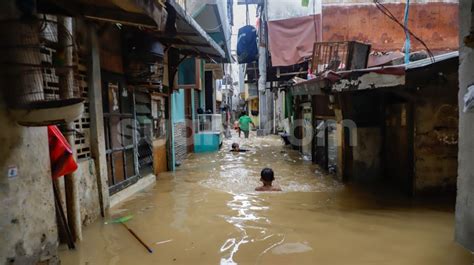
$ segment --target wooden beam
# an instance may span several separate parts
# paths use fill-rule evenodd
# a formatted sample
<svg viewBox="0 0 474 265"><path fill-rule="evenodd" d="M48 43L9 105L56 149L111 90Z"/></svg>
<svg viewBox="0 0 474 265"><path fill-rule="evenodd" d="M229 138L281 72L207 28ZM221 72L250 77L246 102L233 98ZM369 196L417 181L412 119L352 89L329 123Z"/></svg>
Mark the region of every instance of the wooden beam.
<svg viewBox="0 0 474 265"><path fill-rule="evenodd" d="M184 45L191 47L207 47L211 48L209 44L207 43L202 43L190 42L183 40L171 37L159 37L159 40L164 42L165 43L169 44Z"/></svg>
<svg viewBox="0 0 474 265"><path fill-rule="evenodd" d="M148 16L144 14L125 12L118 9L101 8L93 7L83 7L82 14L87 18L91 19L111 22L116 23L120 23L126 25L138 26L150 28L156 28L157 26L153 19L149 18Z"/></svg>
<svg viewBox="0 0 474 265"><path fill-rule="evenodd" d="M190 32L178 32L174 35L177 36L181 36L185 37L187 36L192 37L196 37L200 36L196 33ZM154 33L154 35L159 38L173 38L173 36L169 36L171 35L164 33L166 32L158 32Z"/></svg>
<svg viewBox="0 0 474 265"><path fill-rule="evenodd" d="M126 25L138 26L150 28L157 28L155 21L146 14L127 12L117 8L102 7L91 5L77 4L79 3L50 0L38 0L38 12L51 14L71 16L74 17L83 17L94 20L105 21L113 23L120 23Z"/></svg>

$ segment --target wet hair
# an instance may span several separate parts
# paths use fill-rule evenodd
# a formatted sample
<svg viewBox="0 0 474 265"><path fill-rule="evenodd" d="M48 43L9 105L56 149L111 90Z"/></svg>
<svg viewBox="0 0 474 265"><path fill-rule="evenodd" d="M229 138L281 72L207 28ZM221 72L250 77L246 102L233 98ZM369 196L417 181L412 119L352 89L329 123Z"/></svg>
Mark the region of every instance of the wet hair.
<svg viewBox="0 0 474 265"><path fill-rule="evenodd" d="M270 168L264 168L261 172L261 180L263 181L270 182L274 180L274 173L272 169Z"/></svg>
<svg viewBox="0 0 474 265"><path fill-rule="evenodd" d="M239 144L237 143L233 143L232 146L233 151L234 150L239 148Z"/></svg>

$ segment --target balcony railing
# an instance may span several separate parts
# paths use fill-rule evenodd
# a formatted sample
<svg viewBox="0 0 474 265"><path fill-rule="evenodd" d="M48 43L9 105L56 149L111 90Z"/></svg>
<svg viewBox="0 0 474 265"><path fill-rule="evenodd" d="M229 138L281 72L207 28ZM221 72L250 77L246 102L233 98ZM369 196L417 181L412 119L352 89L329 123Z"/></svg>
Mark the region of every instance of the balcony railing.
<svg viewBox="0 0 474 265"><path fill-rule="evenodd" d="M197 117L197 125L196 132L199 133L219 133L223 131L222 119L222 115L220 114L198 114Z"/></svg>

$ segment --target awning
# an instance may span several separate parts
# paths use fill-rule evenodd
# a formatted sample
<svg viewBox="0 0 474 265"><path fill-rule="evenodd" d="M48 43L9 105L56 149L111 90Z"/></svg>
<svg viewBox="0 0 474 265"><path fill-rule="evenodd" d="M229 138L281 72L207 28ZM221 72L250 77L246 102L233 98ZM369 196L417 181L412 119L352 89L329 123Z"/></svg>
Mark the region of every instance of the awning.
<svg viewBox="0 0 474 265"><path fill-rule="evenodd" d="M193 0L191 1L187 0L187 10L201 27L205 30L216 43L223 49L226 54L226 62L232 62L230 42L230 34L231 34L224 1L216 0Z"/></svg>
<svg viewBox="0 0 474 265"><path fill-rule="evenodd" d="M204 30L191 16L187 15L184 9L174 0L167 0L166 5L168 13L168 22L175 14L176 18L174 28L172 28L173 33L170 37L170 33L162 33L157 35L165 44L172 44L175 48L179 49L180 53L205 58L209 58L217 62L223 62L226 56L223 50ZM150 1L148 0L139 0L142 1Z"/></svg>
<svg viewBox="0 0 474 265"><path fill-rule="evenodd" d="M395 66L377 67L347 71L334 72L328 71L314 79L304 81L294 85L292 91L294 95L313 95L353 91L358 91L385 88L395 88L405 86L415 87L427 82L439 73L456 71L457 60L459 55L458 51L442 54L434 57Z"/></svg>

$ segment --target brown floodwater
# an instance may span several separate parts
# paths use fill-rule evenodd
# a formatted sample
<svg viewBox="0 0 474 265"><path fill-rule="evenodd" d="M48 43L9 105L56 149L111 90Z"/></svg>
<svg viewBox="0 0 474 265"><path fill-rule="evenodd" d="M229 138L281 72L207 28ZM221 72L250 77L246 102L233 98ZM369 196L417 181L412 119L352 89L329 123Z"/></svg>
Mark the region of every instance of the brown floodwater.
<svg viewBox="0 0 474 265"><path fill-rule="evenodd" d="M192 154L177 171L160 175L155 186L138 194L129 200L110 210L109 219L132 214L134 218L126 223L155 251L150 255L120 224L105 224L103 219L85 228L84 239L75 251L63 250L59 254L63 264L223 264L258 264L411 265L474 265L472 255L453 242L454 219L453 208L448 204L437 202L414 202L385 191L367 191L344 185L319 170L317 166L301 159L297 152L283 147L278 137L271 136L263 138L239 139L242 148L248 148L250 152L237 154L228 152L232 141L226 140L221 152L209 154ZM276 174L276 183L284 192L255 192L254 188L259 185L259 172L264 167L272 167Z"/></svg>

